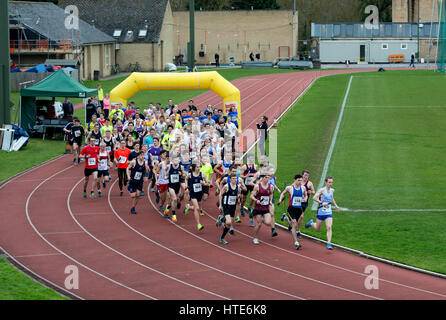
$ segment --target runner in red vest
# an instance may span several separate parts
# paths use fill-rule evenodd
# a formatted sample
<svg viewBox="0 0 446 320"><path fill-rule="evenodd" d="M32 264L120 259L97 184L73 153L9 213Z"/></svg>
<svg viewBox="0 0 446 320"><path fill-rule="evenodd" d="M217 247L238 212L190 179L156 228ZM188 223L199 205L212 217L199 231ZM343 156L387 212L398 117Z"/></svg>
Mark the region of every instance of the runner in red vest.
<svg viewBox="0 0 446 320"><path fill-rule="evenodd" d="M97 188L98 170L98 157L100 152L100 148L95 145L95 137L91 137L89 143L90 141L89 145L85 146L82 150L80 154L80 158L85 158L85 165L84 174L85 176L83 192L83 197L87 199L87 191L86 191L90 176L91 174L94 178L91 191L91 197L95 199L95 194L94 189Z"/></svg>
<svg viewBox="0 0 446 320"><path fill-rule="evenodd" d="M256 223L254 229L254 235L253 244L259 244L258 235L262 222L272 227L271 225L272 223L271 214L269 210L270 204L272 203L272 199L274 190L274 186L269 183L270 176L265 173L261 173L259 183L255 185L253 190L251 193L251 200L253 200L255 204L252 214Z"/></svg>

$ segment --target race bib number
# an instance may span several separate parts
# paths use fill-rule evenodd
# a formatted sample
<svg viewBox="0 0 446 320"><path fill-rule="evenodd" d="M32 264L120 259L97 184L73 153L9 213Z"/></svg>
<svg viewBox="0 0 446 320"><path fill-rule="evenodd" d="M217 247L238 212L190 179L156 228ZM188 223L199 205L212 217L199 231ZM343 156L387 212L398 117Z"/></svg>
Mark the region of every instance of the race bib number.
<svg viewBox="0 0 446 320"><path fill-rule="evenodd" d="M120 156L118 162L121 164L125 164L127 159L126 157L122 156Z"/></svg>
<svg viewBox="0 0 446 320"><path fill-rule="evenodd" d="M292 202L292 206L301 206L302 198L303 197L293 197Z"/></svg>
<svg viewBox="0 0 446 320"><path fill-rule="evenodd" d="M252 182L253 178L254 177L247 177L245 180L245 185L248 185Z"/></svg>
<svg viewBox="0 0 446 320"><path fill-rule="evenodd" d="M236 205L237 197L235 196L228 196L227 204L230 205Z"/></svg>
<svg viewBox="0 0 446 320"><path fill-rule="evenodd" d="M196 157L196 152L190 152L190 158L192 159Z"/></svg>
<svg viewBox="0 0 446 320"><path fill-rule="evenodd" d="M270 199L270 197L268 196L261 196L260 201L260 205L267 206L265 205L269 205Z"/></svg>
<svg viewBox="0 0 446 320"><path fill-rule="evenodd" d="M134 179L135 180L140 180L142 176L142 172L135 172Z"/></svg>
<svg viewBox="0 0 446 320"><path fill-rule="evenodd" d="M101 161L100 159L99 166L100 170L107 170L107 159L102 159Z"/></svg>
<svg viewBox="0 0 446 320"><path fill-rule="evenodd" d="M201 183L195 183L197 184L193 184L193 190L196 194L197 193L202 191L202 187Z"/></svg>
<svg viewBox="0 0 446 320"><path fill-rule="evenodd" d="M327 213L331 212L331 204L328 204L326 207L322 206L321 210L323 211L321 212L325 212Z"/></svg>
<svg viewBox="0 0 446 320"><path fill-rule="evenodd" d="M110 146L106 146L106 149L109 154L111 151L111 147Z"/></svg>
<svg viewBox="0 0 446 320"><path fill-rule="evenodd" d="M159 159L160 158L156 155L153 155L151 156L153 161L158 161Z"/></svg>
<svg viewBox="0 0 446 320"><path fill-rule="evenodd" d="M179 181L179 175L177 174L172 174L170 177L171 184L172 183L178 183Z"/></svg>
<svg viewBox="0 0 446 320"><path fill-rule="evenodd" d="M88 165L91 166L95 166L96 164L96 158L88 158Z"/></svg>
<svg viewBox="0 0 446 320"><path fill-rule="evenodd" d="M95 145L98 146L99 146L100 142L100 140L98 139L95 140Z"/></svg>
<svg viewBox="0 0 446 320"><path fill-rule="evenodd" d="M80 137L81 136L81 132L78 130L77 130L74 132L75 136L76 137Z"/></svg>

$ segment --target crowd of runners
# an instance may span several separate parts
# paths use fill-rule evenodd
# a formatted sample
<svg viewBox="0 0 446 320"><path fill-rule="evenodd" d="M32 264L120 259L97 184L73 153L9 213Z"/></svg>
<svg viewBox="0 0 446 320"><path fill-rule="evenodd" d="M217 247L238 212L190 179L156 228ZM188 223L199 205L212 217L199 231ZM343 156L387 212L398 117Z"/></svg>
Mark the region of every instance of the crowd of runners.
<svg viewBox="0 0 446 320"><path fill-rule="evenodd" d="M65 129L73 152L73 165L85 162L83 193L84 199L102 197L102 192L112 180L112 176L117 178L120 196L130 196L129 213L137 214L138 202L146 193L153 192L157 205L165 218L177 222L181 215L193 214L198 232L204 230L201 216L204 216L203 203L210 200L209 195L215 193L217 218L216 226L222 229L218 240L223 244L227 244L227 234L235 235L234 225L242 222L241 217L249 216L249 226L253 227L253 244L259 244L258 233L264 223L270 229L272 238L278 235L275 225L274 204L280 205L287 196L288 208L280 219L288 222L295 249L301 248L299 241L304 213L311 198L319 204L316 221L308 220L304 227L320 230L322 223L326 224L328 241L327 249L331 249L332 205L339 210L333 196L332 177L326 177L326 186L316 191L309 178L310 172L305 170L294 176L294 181L282 190L276 184L275 167L265 160L257 166L253 155L247 155L245 164L235 143L239 132L237 108L231 109L225 116L222 110L209 105L203 111L198 109L190 99L188 106L181 109L170 100L167 106L150 103L148 108L142 111L131 102L125 109L121 104L111 108L106 115L99 106L96 113L90 114L84 127L76 117ZM274 199L275 190L280 194L279 199ZM90 184L91 188L89 195L87 189Z"/></svg>

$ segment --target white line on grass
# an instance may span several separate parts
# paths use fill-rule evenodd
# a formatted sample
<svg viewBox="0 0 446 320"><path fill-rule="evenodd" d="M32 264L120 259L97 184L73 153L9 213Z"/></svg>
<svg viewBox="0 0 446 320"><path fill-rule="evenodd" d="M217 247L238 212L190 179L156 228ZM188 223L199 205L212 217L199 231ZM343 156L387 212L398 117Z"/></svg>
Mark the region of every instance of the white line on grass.
<svg viewBox="0 0 446 320"><path fill-rule="evenodd" d="M438 105L440 106L390 106L385 105L381 106L348 106L347 108L386 108L390 109L403 108L442 108L446 108L446 106Z"/></svg>
<svg viewBox="0 0 446 320"><path fill-rule="evenodd" d="M321 177L318 187L318 190L323 187L325 177L327 173L329 165L334 148L338 133L342 119L347 100L349 93L352 81L352 80L354 76L351 76L348 85L344 98L340 113L338 119L329 150L326 158ZM317 209L317 203L313 201L312 209L313 211Z"/></svg>
<svg viewBox="0 0 446 320"><path fill-rule="evenodd" d="M344 208L340 208L340 211L360 212L446 212L446 209L356 209Z"/></svg>

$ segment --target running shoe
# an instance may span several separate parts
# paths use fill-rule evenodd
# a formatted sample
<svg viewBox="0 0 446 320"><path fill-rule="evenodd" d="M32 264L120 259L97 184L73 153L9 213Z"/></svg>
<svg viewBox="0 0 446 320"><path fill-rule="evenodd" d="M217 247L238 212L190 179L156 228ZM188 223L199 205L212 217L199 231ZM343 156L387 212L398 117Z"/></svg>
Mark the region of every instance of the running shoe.
<svg viewBox="0 0 446 320"><path fill-rule="evenodd" d="M295 249L298 250L302 247L301 246L299 242L297 241L293 244L295 245Z"/></svg>
<svg viewBox="0 0 446 320"><path fill-rule="evenodd" d="M291 225L288 226L288 231L291 231L292 229Z"/></svg>
<svg viewBox="0 0 446 320"><path fill-rule="evenodd" d="M120 191L120 196L123 196L123 191Z"/></svg>
<svg viewBox="0 0 446 320"><path fill-rule="evenodd" d="M241 221L240 217L237 217L235 220L236 223L242 223L242 219Z"/></svg>
<svg viewBox="0 0 446 320"><path fill-rule="evenodd" d="M254 227L254 220L252 219L249 220L249 225L250 227Z"/></svg>
<svg viewBox="0 0 446 320"><path fill-rule="evenodd" d="M112 179L109 175L109 182L113 181L112 180Z"/></svg>
<svg viewBox="0 0 446 320"><path fill-rule="evenodd" d="M234 229L231 227L229 231L229 234L233 236L234 235L235 235Z"/></svg>
<svg viewBox="0 0 446 320"><path fill-rule="evenodd" d="M78 158L77 161L78 165L80 162L80 158Z"/></svg>
<svg viewBox="0 0 446 320"><path fill-rule="evenodd" d="M94 200L95 196L94 192L91 192L91 198L93 198Z"/></svg>
<svg viewBox="0 0 446 320"><path fill-rule="evenodd" d="M189 204L186 204L186 206L184 210L184 214L187 215L188 215L190 206Z"/></svg>
<svg viewBox="0 0 446 320"><path fill-rule="evenodd" d="M274 237L278 236L278 234L275 229L272 229L272 235L270 236Z"/></svg>
<svg viewBox="0 0 446 320"><path fill-rule="evenodd" d="M136 211L134 207L132 207L130 211L131 211L131 214L136 214Z"/></svg>
<svg viewBox="0 0 446 320"><path fill-rule="evenodd" d="M244 207L242 206L241 205L240 212L242 217L245 217Z"/></svg>
<svg viewBox="0 0 446 320"><path fill-rule="evenodd" d="M312 222L313 224L313 219L311 219L305 224L305 228L308 229L310 227L311 227Z"/></svg>
<svg viewBox="0 0 446 320"><path fill-rule="evenodd" d="M172 221L177 222L177 220L176 215L172 215Z"/></svg>
<svg viewBox="0 0 446 320"><path fill-rule="evenodd" d="M220 243L225 244L225 245L229 243L223 238L221 238L220 241Z"/></svg>
<svg viewBox="0 0 446 320"><path fill-rule="evenodd" d="M333 248L331 244L332 243L327 243L326 249L329 250L333 250Z"/></svg>
<svg viewBox="0 0 446 320"><path fill-rule="evenodd" d="M158 191L156 191L155 194L156 200L155 198L156 203L159 203L160 199L160 197Z"/></svg>
<svg viewBox="0 0 446 320"><path fill-rule="evenodd" d="M166 210L165 208L164 212L166 215L169 213L170 209L166 206Z"/></svg>
<svg viewBox="0 0 446 320"><path fill-rule="evenodd" d="M259 242L258 238L254 238L253 241L254 244L259 244Z"/></svg>
<svg viewBox="0 0 446 320"><path fill-rule="evenodd" d="M283 213L280 219L282 221L284 221L285 217L286 219L287 214L285 213Z"/></svg>
<svg viewBox="0 0 446 320"><path fill-rule="evenodd" d="M104 189L106 188L106 184L105 181L102 181L102 185Z"/></svg>
<svg viewBox="0 0 446 320"><path fill-rule="evenodd" d="M252 208L250 207L248 207L248 214L251 219L253 216L252 212Z"/></svg>
<svg viewBox="0 0 446 320"><path fill-rule="evenodd" d="M224 221L224 216L220 215L219 216L217 220L216 225L218 227L222 225Z"/></svg>
<svg viewBox="0 0 446 320"><path fill-rule="evenodd" d="M200 216L204 216L203 210L200 210Z"/></svg>
<svg viewBox="0 0 446 320"><path fill-rule="evenodd" d="M87 199L87 192L83 192L83 198L86 199Z"/></svg>
<svg viewBox="0 0 446 320"><path fill-rule="evenodd" d="M98 193L98 197L102 197L102 193L99 189Z"/></svg>
<svg viewBox="0 0 446 320"><path fill-rule="evenodd" d="M160 204L159 210L162 212L164 212L164 207L161 205Z"/></svg>
<svg viewBox="0 0 446 320"><path fill-rule="evenodd" d="M300 240L301 236L301 233L299 232L298 231L296 235L298 239L299 238Z"/></svg>
<svg viewBox="0 0 446 320"><path fill-rule="evenodd" d="M75 164L76 160L77 159L73 159L73 166Z"/></svg>
<svg viewBox="0 0 446 320"><path fill-rule="evenodd" d="M197 228L200 232L203 228L204 230L204 226L200 224L198 224L197 227Z"/></svg>
<svg viewBox="0 0 446 320"><path fill-rule="evenodd" d="M176 209L180 209L181 207L181 202L178 202L176 207L178 208Z"/></svg>

